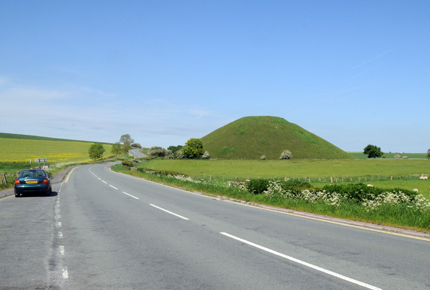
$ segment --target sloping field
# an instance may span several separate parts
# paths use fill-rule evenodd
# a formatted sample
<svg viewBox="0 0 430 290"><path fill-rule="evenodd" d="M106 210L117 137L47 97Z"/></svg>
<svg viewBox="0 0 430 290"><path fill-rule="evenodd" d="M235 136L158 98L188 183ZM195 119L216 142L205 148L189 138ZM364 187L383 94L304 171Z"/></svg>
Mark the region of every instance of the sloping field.
<svg viewBox="0 0 430 290"><path fill-rule="evenodd" d="M226 125L201 138L205 150L209 151L212 158L227 159L259 159L263 154L268 159L279 159L282 151L287 150L291 151L294 159L354 159L354 157L330 143L295 124L289 122L282 118L266 116L258 116L256 117L244 117Z"/></svg>
<svg viewBox="0 0 430 290"><path fill-rule="evenodd" d="M17 162L24 161L29 162L30 160L34 161L35 158L46 158L52 162L61 162L84 161L89 160L88 150L92 142L86 142L69 140L59 141L65 139L58 139L34 136L22 135L27 137L22 138L18 138L20 135L13 134L13 138L3 138L7 135L5 133L1 133L0 138L0 162ZM110 156L111 146L110 144L103 144L105 151L104 157Z"/></svg>

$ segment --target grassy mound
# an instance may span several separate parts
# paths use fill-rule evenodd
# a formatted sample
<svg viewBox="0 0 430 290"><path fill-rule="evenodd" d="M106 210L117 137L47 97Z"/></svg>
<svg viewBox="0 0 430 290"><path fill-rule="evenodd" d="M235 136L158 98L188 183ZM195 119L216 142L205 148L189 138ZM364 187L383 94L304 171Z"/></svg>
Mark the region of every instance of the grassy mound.
<svg viewBox="0 0 430 290"><path fill-rule="evenodd" d="M295 124L291 123L280 117L260 116L254 117L244 117L226 125L201 138L205 150L209 151L212 158L227 159L259 159L263 154L268 159L279 159L281 152L285 150L291 151L294 159L353 159L354 157L330 143Z"/></svg>

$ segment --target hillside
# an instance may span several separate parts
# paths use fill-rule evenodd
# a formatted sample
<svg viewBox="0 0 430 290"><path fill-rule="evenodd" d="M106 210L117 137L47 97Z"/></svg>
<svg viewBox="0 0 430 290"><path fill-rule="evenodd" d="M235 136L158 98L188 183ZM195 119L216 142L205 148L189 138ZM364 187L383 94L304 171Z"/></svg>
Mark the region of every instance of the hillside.
<svg viewBox="0 0 430 290"><path fill-rule="evenodd" d="M261 155L265 154L267 159L278 159L282 151L287 150L291 151L294 159L353 159L354 157L330 143L295 124L291 123L280 117L260 116L254 117L244 117L226 125L201 138L205 150L209 151L212 158L227 159L259 159Z"/></svg>
<svg viewBox="0 0 430 290"><path fill-rule="evenodd" d="M0 133L0 162L19 162L33 160L36 158L47 158L49 162L65 162L84 161L89 160L88 149L95 142L87 141L82 141L35 136L3 133ZM111 155L111 144L104 143L103 145L105 149L104 157L107 157Z"/></svg>
<svg viewBox="0 0 430 290"><path fill-rule="evenodd" d="M101 142L97 142L80 140L65 139L57 138L46 137L31 135L18 134L6 133L1 133L0 131L0 138L13 139L22 139L37 140L56 141L78 142L91 143L99 143ZM108 143L104 142L103 144L108 144L112 145L114 143Z"/></svg>

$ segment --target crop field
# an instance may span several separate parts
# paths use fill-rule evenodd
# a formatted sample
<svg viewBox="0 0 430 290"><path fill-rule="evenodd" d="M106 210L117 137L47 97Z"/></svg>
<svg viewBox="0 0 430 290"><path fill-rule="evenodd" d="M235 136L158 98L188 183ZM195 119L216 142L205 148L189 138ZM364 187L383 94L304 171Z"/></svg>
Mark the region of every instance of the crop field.
<svg viewBox="0 0 430 290"><path fill-rule="evenodd" d="M140 166L153 169L181 172L193 177L201 178L206 177L231 179L262 178L298 178L302 179L307 178L325 178L326 182L330 177L339 182L354 177L354 181L358 183L358 177L363 182L371 183L378 187L389 188L393 188L397 187L411 190L416 188L427 197L430 197L430 181L411 178L411 175L430 174L430 160L379 159L331 160L159 160L157 159L146 162L140 164ZM324 184L312 181L312 184L319 185Z"/></svg>
<svg viewBox="0 0 430 290"><path fill-rule="evenodd" d="M85 142L63 141L40 140L30 139L0 138L0 162L30 162L31 159L33 163L35 158L46 158L52 162L66 162L85 161L89 160L88 151L89 148L92 143ZM110 156L111 146L110 144L103 144L105 151L104 157Z"/></svg>

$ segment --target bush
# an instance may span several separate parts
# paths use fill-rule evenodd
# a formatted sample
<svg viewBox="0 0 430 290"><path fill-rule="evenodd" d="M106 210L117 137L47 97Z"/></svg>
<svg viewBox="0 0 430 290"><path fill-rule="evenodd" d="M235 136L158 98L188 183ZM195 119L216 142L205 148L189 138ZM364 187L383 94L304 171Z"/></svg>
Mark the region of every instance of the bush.
<svg viewBox="0 0 430 290"><path fill-rule="evenodd" d="M205 151L202 157L202 159L210 159L210 155L208 151Z"/></svg>
<svg viewBox="0 0 430 290"><path fill-rule="evenodd" d="M281 154L280 158L281 160L284 159L292 159L292 153L288 150L284 150Z"/></svg>
<svg viewBox="0 0 430 290"><path fill-rule="evenodd" d="M283 181L280 183L283 190L289 191L294 195L296 196L300 194L302 190L307 189L313 189L312 185L309 182L296 180L291 180L287 181Z"/></svg>
<svg viewBox="0 0 430 290"><path fill-rule="evenodd" d="M191 138L186 142L186 146L181 149L184 153L185 157L189 159L200 159L204 153L203 144L201 140L197 138Z"/></svg>
<svg viewBox="0 0 430 290"><path fill-rule="evenodd" d="M247 185L247 188L250 193L259 194L260 194L267 190L269 185L269 181L265 179L251 179Z"/></svg>
<svg viewBox="0 0 430 290"><path fill-rule="evenodd" d="M265 160L267 158L265 157L267 156L264 155L260 156L261 161L262 160Z"/></svg>
<svg viewBox="0 0 430 290"><path fill-rule="evenodd" d="M178 172L167 170L157 170L148 168L140 167L137 170L144 173L154 174L158 175L167 176L179 175L183 176L188 177L188 175L180 172Z"/></svg>
<svg viewBox="0 0 430 290"><path fill-rule="evenodd" d="M394 156L395 159L400 159L401 156L397 154L397 155Z"/></svg>
<svg viewBox="0 0 430 290"><path fill-rule="evenodd" d="M126 161L122 161L122 165L125 166L130 167L134 166L133 162L128 160L124 160Z"/></svg>

